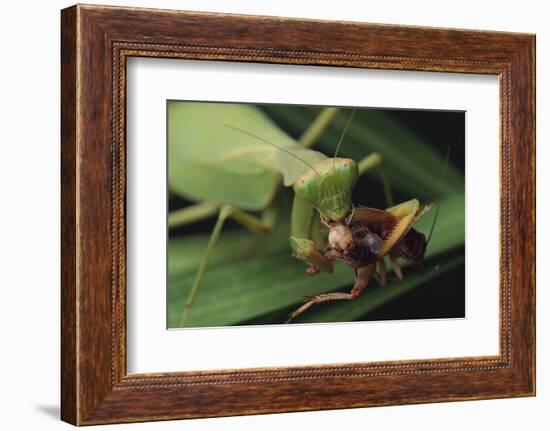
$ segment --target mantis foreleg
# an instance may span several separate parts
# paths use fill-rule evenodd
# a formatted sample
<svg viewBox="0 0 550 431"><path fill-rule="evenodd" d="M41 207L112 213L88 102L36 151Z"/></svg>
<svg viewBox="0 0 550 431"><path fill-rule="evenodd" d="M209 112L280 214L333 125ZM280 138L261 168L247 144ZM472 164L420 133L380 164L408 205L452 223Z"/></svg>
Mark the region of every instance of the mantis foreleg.
<svg viewBox="0 0 550 431"><path fill-rule="evenodd" d="M219 211L218 218L209 240L205 254L201 262L191 289L186 302L180 323L180 327L185 327L189 318L190 311L198 291L211 254L218 240L225 221L230 217L251 231L257 233L267 233L271 231L275 221L275 215L272 207L266 210L263 217L259 218L246 213L231 205L223 205Z"/></svg>
<svg viewBox="0 0 550 431"><path fill-rule="evenodd" d="M291 218L291 235L290 242L294 257L305 262L322 271L331 273L333 269L332 261L323 254L325 245L319 222L319 216L316 209L302 199L295 195L293 203Z"/></svg>

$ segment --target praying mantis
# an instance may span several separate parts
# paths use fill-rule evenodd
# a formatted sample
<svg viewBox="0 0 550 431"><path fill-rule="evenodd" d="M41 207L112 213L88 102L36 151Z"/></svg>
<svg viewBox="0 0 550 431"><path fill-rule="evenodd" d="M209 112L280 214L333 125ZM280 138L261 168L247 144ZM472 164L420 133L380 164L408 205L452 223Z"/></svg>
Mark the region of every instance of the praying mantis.
<svg viewBox="0 0 550 431"><path fill-rule="evenodd" d="M281 186L292 188L294 193L291 214L291 235L289 239L293 255L307 264L309 275L320 271L330 273L336 260L345 260L344 256L327 253L330 233L337 226L348 226L356 213L351 198L353 189L359 177L376 168L380 173L387 199L391 203L391 193L381 166L382 160L379 154L373 153L358 161L338 157L338 150L353 115L349 117L333 157L329 157L311 148L337 113L338 108L324 108L298 140L294 140L281 130L256 106L243 104L180 102L168 102L169 191L197 203L169 215L169 227L189 224L217 215L217 219L182 312L180 327L186 326L211 255L221 234L225 222L230 218L254 233L267 233L273 229L279 215L278 192ZM377 264L407 232L422 213L417 200L413 200L397 206L389 212L398 219L399 231L391 238L380 238L383 243L382 249L372 248ZM314 301L308 298L307 306L333 299L319 294ZM369 266L370 277L375 269Z"/></svg>

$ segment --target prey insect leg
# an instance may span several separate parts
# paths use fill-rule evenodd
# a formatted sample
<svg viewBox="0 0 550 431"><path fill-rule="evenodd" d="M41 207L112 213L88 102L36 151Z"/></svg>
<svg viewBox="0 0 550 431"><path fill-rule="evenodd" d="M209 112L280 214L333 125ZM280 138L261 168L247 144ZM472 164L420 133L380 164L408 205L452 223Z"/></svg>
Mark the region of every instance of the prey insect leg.
<svg viewBox="0 0 550 431"><path fill-rule="evenodd" d="M397 261L397 257L395 256L390 255L390 260L394 273L396 277L399 281L403 280L403 274L401 269Z"/></svg>
<svg viewBox="0 0 550 431"><path fill-rule="evenodd" d="M379 285L383 287L387 285L387 270L384 259L382 258L378 261L378 265L379 273L378 271L379 277Z"/></svg>
<svg viewBox="0 0 550 431"><path fill-rule="evenodd" d="M288 323L313 305L328 302L343 300L352 300L357 298L367 286L374 272L376 264L374 263L367 266L356 269L355 282L353 287L350 293L340 292L330 293L307 297L304 304L292 312L285 323Z"/></svg>

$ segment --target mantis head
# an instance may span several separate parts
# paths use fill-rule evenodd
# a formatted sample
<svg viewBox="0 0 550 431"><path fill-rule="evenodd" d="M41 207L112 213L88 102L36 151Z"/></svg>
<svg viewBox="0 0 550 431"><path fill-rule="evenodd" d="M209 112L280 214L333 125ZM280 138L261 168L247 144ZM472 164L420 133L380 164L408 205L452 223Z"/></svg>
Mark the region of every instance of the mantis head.
<svg viewBox="0 0 550 431"><path fill-rule="evenodd" d="M301 198L305 200L317 209L322 217L328 221L336 222L343 221L352 209L352 202L351 197L353 188L359 175L358 166L354 160L345 158L330 158L315 164L314 170L309 170L297 178L293 186L294 192Z"/></svg>

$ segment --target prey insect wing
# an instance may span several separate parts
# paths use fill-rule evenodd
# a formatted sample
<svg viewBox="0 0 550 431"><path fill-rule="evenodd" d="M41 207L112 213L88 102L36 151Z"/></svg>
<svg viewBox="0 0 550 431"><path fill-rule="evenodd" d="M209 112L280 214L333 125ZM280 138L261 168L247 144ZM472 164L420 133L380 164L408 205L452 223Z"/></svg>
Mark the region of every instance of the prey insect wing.
<svg viewBox="0 0 550 431"><path fill-rule="evenodd" d="M353 226L363 227L378 234L382 239L386 239L387 235L395 229L399 222L398 218L392 214L384 210L366 207L357 207L349 224Z"/></svg>

